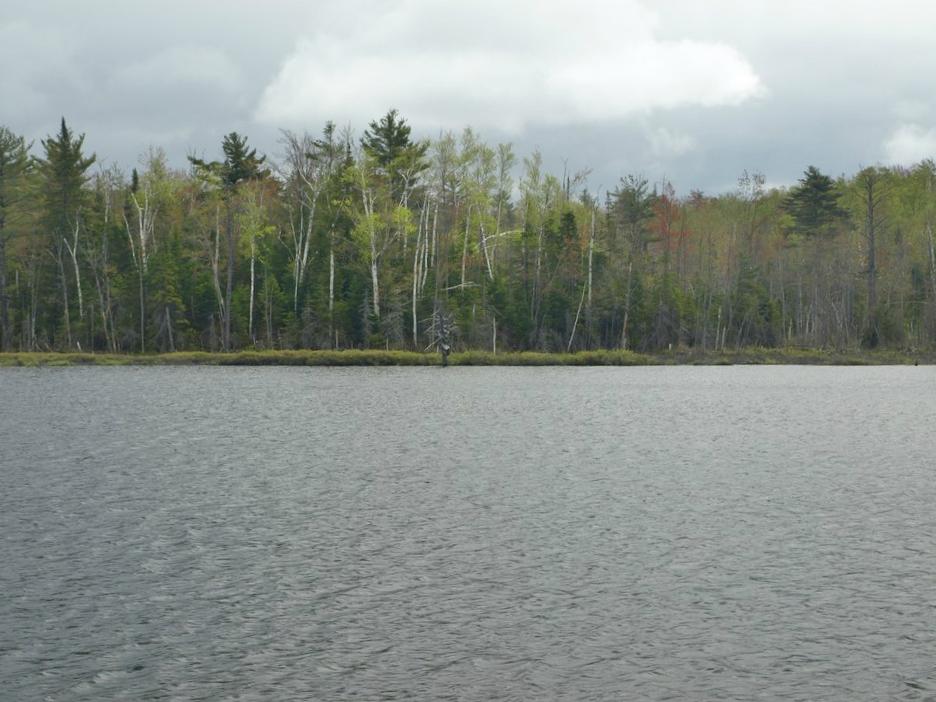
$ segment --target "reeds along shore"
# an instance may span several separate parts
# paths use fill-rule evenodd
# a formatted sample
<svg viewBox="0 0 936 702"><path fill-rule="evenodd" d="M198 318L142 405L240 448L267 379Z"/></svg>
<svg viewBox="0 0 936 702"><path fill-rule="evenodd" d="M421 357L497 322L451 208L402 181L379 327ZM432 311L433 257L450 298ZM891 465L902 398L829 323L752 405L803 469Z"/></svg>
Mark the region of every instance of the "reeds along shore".
<svg viewBox="0 0 936 702"><path fill-rule="evenodd" d="M487 351L464 351L451 354L449 364L453 366L626 366L673 365L936 365L936 351L917 352L910 350L886 351L835 351L815 349L795 349L753 348L734 352L711 352L683 349L654 354L642 354L621 350L603 350L573 353L508 352L495 354ZM161 354L102 354L80 353L0 353L0 367L75 366L89 365L106 366L139 365L181 366L202 365L225 366L441 366L440 354L399 351L366 350L265 350L228 353L184 352Z"/></svg>

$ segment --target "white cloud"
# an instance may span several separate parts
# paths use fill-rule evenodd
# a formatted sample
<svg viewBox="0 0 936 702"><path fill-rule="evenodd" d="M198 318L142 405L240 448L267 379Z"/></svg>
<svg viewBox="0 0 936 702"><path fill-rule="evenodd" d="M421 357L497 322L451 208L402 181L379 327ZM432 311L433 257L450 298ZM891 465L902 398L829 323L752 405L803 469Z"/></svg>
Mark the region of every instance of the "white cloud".
<svg viewBox="0 0 936 702"><path fill-rule="evenodd" d="M255 115L262 122L279 125L308 125L328 119L358 123L374 118L391 106L398 107L411 122L426 127L460 127L466 124L516 130L528 125L557 125L601 122L655 110L688 106L737 105L765 91L756 71L738 51L720 42L659 40L656 17L636 0L599 0L583 7L555 0L519 0L503 6L491 0L479 0L461 7L429 0L410 0L386 11L361 6L359 16L335 29L301 40L264 91Z"/></svg>
<svg viewBox="0 0 936 702"><path fill-rule="evenodd" d="M158 3L116 3L99 0L0 0L0 67L0 122L38 142L64 114L100 156L132 165L149 139L164 145L179 166L190 148L214 158L221 135L237 128L262 151L275 152L278 126L318 130L325 118L360 128L390 107L398 107L423 137L473 124L490 140L513 140L519 155L539 146L547 159L565 157L593 168L593 183L612 184L622 173L668 174L679 188L731 189L740 170L761 170L778 182L794 182L808 163L837 174L891 156L910 162L924 153L930 127L936 127L935 54L932 43L936 4L913 0L787 0L779 13L777 0L586 0L576 4L530 0L342 0L332 3L304 0L164 0ZM752 98L769 85L768 100ZM507 125L522 133L502 134ZM707 105L738 105L708 110Z"/></svg>
<svg viewBox="0 0 936 702"><path fill-rule="evenodd" d="M886 158L889 163L909 166L926 158L936 157L936 128L928 128L915 124L903 124L896 128L884 143Z"/></svg>

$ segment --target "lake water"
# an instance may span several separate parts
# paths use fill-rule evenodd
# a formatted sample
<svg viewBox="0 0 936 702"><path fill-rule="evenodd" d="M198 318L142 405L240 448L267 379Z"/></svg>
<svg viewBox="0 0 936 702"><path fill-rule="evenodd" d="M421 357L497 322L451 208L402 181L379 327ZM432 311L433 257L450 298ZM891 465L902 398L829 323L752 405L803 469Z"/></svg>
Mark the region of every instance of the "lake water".
<svg viewBox="0 0 936 702"><path fill-rule="evenodd" d="M4 700L490 700L934 700L936 688L936 368L677 367L673 368L318 368L93 368L0 370L0 697Z"/></svg>

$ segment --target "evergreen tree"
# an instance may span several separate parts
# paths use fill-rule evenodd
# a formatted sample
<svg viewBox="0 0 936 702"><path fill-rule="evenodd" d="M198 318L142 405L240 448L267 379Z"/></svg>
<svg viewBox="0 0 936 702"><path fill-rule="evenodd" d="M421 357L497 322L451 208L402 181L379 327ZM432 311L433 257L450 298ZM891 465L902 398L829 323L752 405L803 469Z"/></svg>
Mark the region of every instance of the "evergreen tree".
<svg viewBox="0 0 936 702"><path fill-rule="evenodd" d="M654 195L650 192L647 180L641 176L629 175L620 179L620 184L609 196L609 214L616 230L624 234L633 253L641 254L646 251L649 241L647 223L652 219L654 212Z"/></svg>
<svg viewBox="0 0 936 702"><path fill-rule="evenodd" d="M784 208L793 218L795 232L805 235L814 236L828 233L836 223L841 222L847 214L839 204L835 184L829 176L822 174L815 166L809 166L799 181L799 186L794 188L784 202Z"/></svg>
<svg viewBox="0 0 936 702"><path fill-rule="evenodd" d="M225 157L222 162L215 161L209 162L193 157L188 158L197 171L204 175L212 175L218 178L227 195L231 194L239 182L250 180L259 180L269 177L270 171L262 167L267 157L263 156L258 157L255 149L249 149L247 145L247 137L240 135L235 131L223 137L222 144L222 151Z"/></svg>
<svg viewBox="0 0 936 702"><path fill-rule="evenodd" d="M60 238L69 234L80 215L81 208L86 202L85 186L89 178L87 171L96 161L95 154L85 157L82 151L85 135L74 136L63 116L57 137L49 137L41 142L46 156L36 161L43 183L43 196L47 223L53 236Z"/></svg>
<svg viewBox="0 0 936 702"><path fill-rule="evenodd" d="M236 247L234 202L238 185L243 182L264 179L270 176L269 170L262 167L266 156L257 157L256 149L248 149L247 138L234 131L223 138L222 149L225 157L223 162L208 162L192 157L188 157L198 174L209 180L215 178L220 182L225 205L225 240L227 245L226 278L223 309L221 309L222 327L222 335L221 344L224 351L231 351L231 326Z"/></svg>
<svg viewBox="0 0 936 702"><path fill-rule="evenodd" d="M424 158L428 148L428 142L413 142L411 138L411 128L395 109L391 109L383 117L370 123L361 140L362 147L367 155L374 160L377 168L389 181L391 196L394 202L405 204L408 193L412 191L416 184L419 176L428 166Z"/></svg>
<svg viewBox="0 0 936 702"><path fill-rule="evenodd" d="M83 156L84 133L76 137L68 127L63 116L58 135L41 141L46 156L36 161L42 184L43 211L45 223L58 268L63 301L62 316L67 347L72 345L71 319L67 280L64 261L66 250L70 257L74 272L79 311L79 316L83 318L82 295L78 250L82 209L87 203L87 192L85 187L89 178L87 171L96 161L96 155Z"/></svg>
<svg viewBox="0 0 936 702"><path fill-rule="evenodd" d="M44 158L29 163L22 139L0 131L0 345L28 349L76 346L117 351L262 346L426 348L433 310L442 305L461 331L453 344L461 348L552 350L614 348L650 351L682 346L724 350L752 345L798 345L846 348L865 343L931 348L936 342L936 166L927 161L910 168L874 168L835 182L811 166L793 189L764 188L762 176L745 176L740 192L679 198L669 185L655 191L643 177L626 177L608 197L607 217L597 219L595 198L570 199L571 181L549 175L538 153L526 160L517 198L510 174L510 151L489 149L472 130L436 142L430 175L423 172L426 145L414 142L406 122L394 110L371 124L357 151L329 125L321 137L298 136L278 179L269 178L265 160L236 132L224 137L219 161L192 160L192 173L177 173L154 161L137 173L102 172L89 188L86 172L95 159L82 155L82 140L65 126L43 142Z"/></svg>
<svg viewBox="0 0 936 702"><path fill-rule="evenodd" d="M12 342L12 321L10 315L10 300L7 283L7 242L10 237L10 230L9 226L14 206L24 200L25 182L29 170L28 147L23 137L17 136L5 127L0 127L0 351L10 351Z"/></svg>

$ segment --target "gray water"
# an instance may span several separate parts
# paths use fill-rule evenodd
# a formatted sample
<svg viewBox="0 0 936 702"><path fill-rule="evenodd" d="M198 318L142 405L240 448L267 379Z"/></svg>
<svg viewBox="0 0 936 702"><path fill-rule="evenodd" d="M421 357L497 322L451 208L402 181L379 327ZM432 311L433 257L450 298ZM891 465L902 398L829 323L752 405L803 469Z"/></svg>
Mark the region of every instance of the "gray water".
<svg viewBox="0 0 936 702"><path fill-rule="evenodd" d="M0 700L337 700L341 699L588 700L936 700L936 368L683 368L614 369L471 369L136 368L12 369L0 371Z"/></svg>

